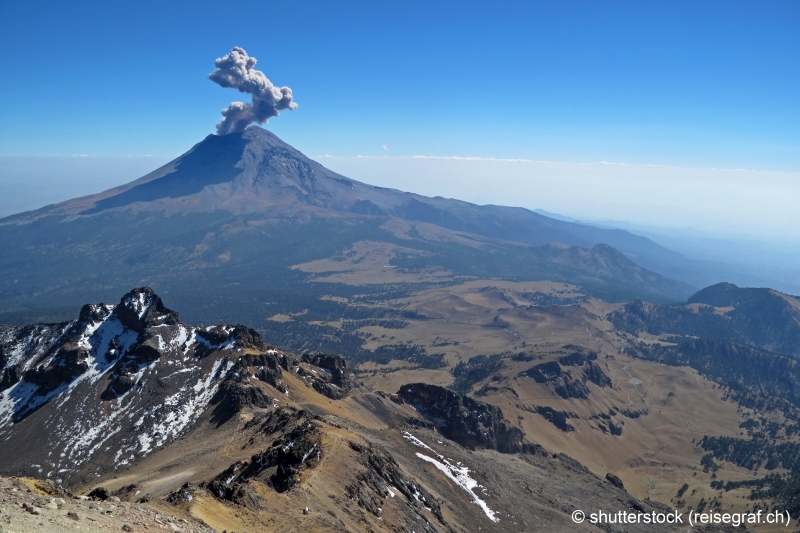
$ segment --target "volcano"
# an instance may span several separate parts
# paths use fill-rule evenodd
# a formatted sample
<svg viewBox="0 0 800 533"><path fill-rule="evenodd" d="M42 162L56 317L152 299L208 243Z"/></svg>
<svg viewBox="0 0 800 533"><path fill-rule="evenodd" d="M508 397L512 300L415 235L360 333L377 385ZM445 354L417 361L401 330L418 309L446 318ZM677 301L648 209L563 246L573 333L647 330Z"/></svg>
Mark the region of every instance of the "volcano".
<svg viewBox="0 0 800 533"><path fill-rule="evenodd" d="M244 131L223 136L211 135L172 162L129 184L0 220L0 246L11 252L0 257L0 306L10 310L65 306L75 309L86 299L110 299L132 285L149 284L192 308L185 298L199 282L208 289L277 287L284 288L298 282L299 272L288 267L349 253L354 244L371 249L392 247L385 264L412 272L438 272L435 280L483 277L554 280L588 287L599 295L619 300L639 298L665 302L682 300L695 291L692 286L645 268L654 265L669 266L674 253L633 234L555 220L522 208L480 205L438 197L434 198L361 183L328 170L260 127L251 127ZM251 321L252 315L223 312L219 306L207 314L190 315L195 320Z"/></svg>

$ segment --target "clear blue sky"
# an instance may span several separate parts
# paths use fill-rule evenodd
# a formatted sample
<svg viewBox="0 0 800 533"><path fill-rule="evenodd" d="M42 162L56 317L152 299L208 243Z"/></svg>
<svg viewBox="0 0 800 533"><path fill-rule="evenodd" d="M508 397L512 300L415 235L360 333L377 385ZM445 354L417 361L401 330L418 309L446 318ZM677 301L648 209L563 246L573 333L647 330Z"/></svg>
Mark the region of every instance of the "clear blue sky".
<svg viewBox="0 0 800 533"><path fill-rule="evenodd" d="M300 109L271 120L269 128L309 155L381 154L385 143L392 153L534 158L555 161L601 161L790 171L800 171L800 2L598 2L397 2L148 2L64 2L28 0L0 2L0 42L4 68L0 82L0 155L177 155L213 131L221 109L242 96L206 80L215 60L234 46L244 47L274 84L291 86Z"/></svg>

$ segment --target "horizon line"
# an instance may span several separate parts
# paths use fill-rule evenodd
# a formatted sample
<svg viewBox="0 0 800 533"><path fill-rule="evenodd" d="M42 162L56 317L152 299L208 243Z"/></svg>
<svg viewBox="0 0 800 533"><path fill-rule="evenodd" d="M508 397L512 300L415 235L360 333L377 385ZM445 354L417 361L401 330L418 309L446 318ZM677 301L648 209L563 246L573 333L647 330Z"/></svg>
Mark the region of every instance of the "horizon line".
<svg viewBox="0 0 800 533"><path fill-rule="evenodd" d="M312 156L312 159L343 159L366 160L373 159L377 160L384 159L433 160L464 161L494 162L529 163L561 165L577 165L596 166L600 165L617 166L647 167L684 170L702 170L748 172L763 173L777 173L790 175L800 174L800 170L789 171L783 170L773 170L721 167L686 166L650 163L633 163L606 161L556 161L519 158L504 158L473 156L446 156L424 155L400 155L396 156L386 155L366 155L342 156L327 154Z"/></svg>

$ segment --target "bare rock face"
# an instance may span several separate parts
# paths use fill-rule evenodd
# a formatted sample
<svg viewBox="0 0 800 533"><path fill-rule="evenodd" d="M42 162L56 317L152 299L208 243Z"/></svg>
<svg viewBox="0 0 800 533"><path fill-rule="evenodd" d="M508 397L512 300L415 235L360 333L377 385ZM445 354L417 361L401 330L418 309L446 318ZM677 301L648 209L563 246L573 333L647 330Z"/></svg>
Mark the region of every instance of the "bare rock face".
<svg viewBox="0 0 800 533"><path fill-rule="evenodd" d="M501 409L459 394L443 387L420 383L402 385L397 394L406 402L410 404L428 420L436 424L438 430L446 437L468 448L488 448L497 450L503 453L515 453L528 451L531 445L523 442L523 433L520 429L506 424Z"/></svg>
<svg viewBox="0 0 800 533"><path fill-rule="evenodd" d="M68 382L86 372L89 367L86 361L89 357L89 351L84 347L77 346L72 343L64 345L61 349L58 358L54 358L49 364L36 367L27 371L24 376L25 380L38 386L38 395L44 395L56 389L64 382Z"/></svg>
<svg viewBox="0 0 800 533"><path fill-rule="evenodd" d="M297 484L300 473L304 470L316 467L322 459L322 450L319 426L313 419L309 413L288 408L280 408L266 415L255 418L246 425L245 429L255 428L256 433L262 433L275 438L271 446L260 453L253 455L249 461L237 461L205 486L216 497L254 508L260 508L259 499L248 482L254 480L271 487L278 492L285 492Z"/></svg>
<svg viewBox="0 0 800 533"><path fill-rule="evenodd" d="M246 408L272 406L269 396L251 381L252 371L240 358L251 357L251 363L262 367L261 378L280 389L281 368L274 352L251 356L268 348L256 331L242 326L223 325L198 327L183 324L150 288L144 287L129 291L116 305L90 304L84 306L77 321L21 327L0 326L0 441L0 456L10 458L0 466L0 473L18 475L47 475L60 482L89 481L88 465L102 473L130 465L187 432L212 401L223 402L234 412ZM48 455L47 450L65 450L61 455Z"/></svg>
<svg viewBox="0 0 800 533"><path fill-rule="evenodd" d="M255 367L256 371L254 375L258 379L276 388L281 392L285 392L285 388L282 384L282 380L283 376L281 364L275 349L268 349L264 353L258 354L248 354L240 358L237 364L237 372L244 372L244 367Z"/></svg>
<svg viewBox="0 0 800 533"><path fill-rule="evenodd" d="M347 397L358 384L354 374L350 369L345 359L338 355L328 354L305 354L301 356L283 352L280 356L280 366L284 371L294 373L303 380L305 384L319 393L331 399L338 400Z"/></svg>
<svg viewBox="0 0 800 533"><path fill-rule="evenodd" d="M608 481L613 485L622 490L625 490L624 484L620 478L614 474L610 473L607 473L605 477L607 481Z"/></svg>
<svg viewBox="0 0 800 533"><path fill-rule="evenodd" d="M429 493L400 469L396 461L381 447L372 445L366 446L351 442L350 447L359 454L359 461L365 470L358 474L355 483L348 484L345 488L345 492L348 497L357 501L359 506L378 517L386 499L392 493L390 487L400 492L412 506L424 507L434 514L439 521L444 524L440 503Z"/></svg>
<svg viewBox="0 0 800 533"><path fill-rule="evenodd" d="M257 386L233 379L228 379L223 382L218 391L216 397L212 400L212 404L221 404L221 410L230 414L236 413L246 408L266 408L272 406L272 398L266 394L262 389Z"/></svg>
<svg viewBox="0 0 800 533"><path fill-rule="evenodd" d="M158 295L149 287L141 287L133 290L126 294L114 310L120 322L126 327L134 331L141 332L150 327L165 325L175 325L179 323L178 312L167 309ZM81 315L85 314L82 309Z"/></svg>
<svg viewBox="0 0 800 533"><path fill-rule="evenodd" d="M348 366L347 362L340 355L326 354L305 354L302 358L303 362L320 368L323 372L322 374L316 374L312 383L313 388L322 394L333 399L340 399L345 397L355 388L357 383L355 376Z"/></svg>
<svg viewBox="0 0 800 533"><path fill-rule="evenodd" d="M576 352L560 358L556 361L551 361L533 366L523 374L534 379L538 383L546 383L552 386L555 393L565 399L573 398L586 399L590 395L586 384L590 382L600 387L611 387L611 380L596 362L597 354L593 352L587 354Z"/></svg>
<svg viewBox="0 0 800 533"><path fill-rule="evenodd" d="M109 499L110 495L107 489L103 487L97 487L91 491L88 495L90 498L94 498L105 501Z"/></svg>

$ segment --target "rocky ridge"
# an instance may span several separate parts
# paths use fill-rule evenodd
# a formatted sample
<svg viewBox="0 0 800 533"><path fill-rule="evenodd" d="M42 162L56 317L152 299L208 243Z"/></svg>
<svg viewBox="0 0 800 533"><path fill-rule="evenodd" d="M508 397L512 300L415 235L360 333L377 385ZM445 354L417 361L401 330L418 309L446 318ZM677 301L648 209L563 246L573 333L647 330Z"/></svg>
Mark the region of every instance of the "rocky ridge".
<svg viewBox="0 0 800 533"><path fill-rule="evenodd" d="M468 448L487 448L497 450L502 453L539 452L540 448L523 441L524 434L521 430L504 422L502 411L498 408L439 386L421 383L402 385L396 396L412 406L444 436Z"/></svg>
<svg viewBox="0 0 800 533"><path fill-rule="evenodd" d="M255 331L243 326L224 325L197 327L182 323L177 313L165 307L159 297L147 287L128 292L117 305L91 304L83 307L78 319L68 323L19 327L4 326L0 331L0 372L2 387L0 402L0 454L11 459L3 466L6 473L37 475L58 481L85 479L88 472L111 471L134 463L186 433L210 404L217 407L227 417L245 407L270 407L274 400L252 384L260 380L281 390L282 371L298 372L307 386L333 397L344 398L355 385L354 378L341 357L320 355L303 357L268 346ZM327 366L316 367L314 361Z"/></svg>

